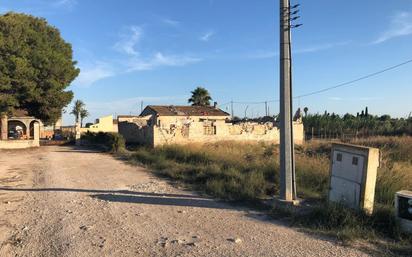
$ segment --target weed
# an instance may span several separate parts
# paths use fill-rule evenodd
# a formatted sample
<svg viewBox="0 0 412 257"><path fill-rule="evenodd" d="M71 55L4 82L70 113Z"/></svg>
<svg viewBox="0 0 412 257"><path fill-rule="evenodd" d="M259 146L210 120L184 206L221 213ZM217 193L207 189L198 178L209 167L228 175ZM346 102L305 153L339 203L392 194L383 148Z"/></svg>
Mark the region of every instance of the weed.
<svg viewBox="0 0 412 257"><path fill-rule="evenodd" d="M375 201L376 203L374 215L370 216L333 204L327 204L326 198L329 184L329 158L331 146L329 142L312 141L296 148L296 170L298 195L302 198L309 199L316 204L304 212L297 211L293 208L276 208L272 210L272 214L277 217L287 217L293 224L310 230L335 236L345 242L359 238L378 241L382 239L389 240L386 246L398 252L408 252L412 244L411 238L402 234L393 214L393 201L395 192L403 189L412 190L412 137L391 138L377 137L357 141L356 143L381 148L382 158L381 166L378 170ZM196 144L180 146L176 145L165 146L152 149L143 147L135 148L129 158L134 162L138 162L148 165L160 174L187 184L210 195L221 199L241 201L256 202L279 193L279 147L272 144L251 143L220 142L211 144L202 145Z"/></svg>

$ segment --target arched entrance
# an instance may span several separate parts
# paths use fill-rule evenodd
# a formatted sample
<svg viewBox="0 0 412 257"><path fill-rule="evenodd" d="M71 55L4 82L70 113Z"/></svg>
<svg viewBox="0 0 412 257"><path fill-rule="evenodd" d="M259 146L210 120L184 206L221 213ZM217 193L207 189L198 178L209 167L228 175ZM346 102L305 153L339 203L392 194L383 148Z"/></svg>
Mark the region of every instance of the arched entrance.
<svg viewBox="0 0 412 257"><path fill-rule="evenodd" d="M21 121L17 120L9 120L8 123L8 139L12 139L19 140L29 139L29 135L27 130L27 126Z"/></svg>
<svg viewBox="0 0 412 257"><path fill-rule="evenodd" d="M36 120L34 120L30 122L29 129L29 135L30 139L33 139L35 135L35 124L38 124L37 129L40 125L40 123Z"/></svg>

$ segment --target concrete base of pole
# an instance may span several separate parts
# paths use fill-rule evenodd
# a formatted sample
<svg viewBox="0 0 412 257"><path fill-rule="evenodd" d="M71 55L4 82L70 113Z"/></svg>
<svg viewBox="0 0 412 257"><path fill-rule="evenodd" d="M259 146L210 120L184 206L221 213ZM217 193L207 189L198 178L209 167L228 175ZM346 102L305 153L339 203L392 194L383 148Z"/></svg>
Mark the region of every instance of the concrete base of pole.
<svg viewBox="0 0 412 257"><path fill-rule="evenodd" d="M285 200L275 197L274 198L270 200L270 205L274 207L279 206L301 206L304 201L303 199L299 199L299 198L294 200L290 200L290 201Z"/></svg>

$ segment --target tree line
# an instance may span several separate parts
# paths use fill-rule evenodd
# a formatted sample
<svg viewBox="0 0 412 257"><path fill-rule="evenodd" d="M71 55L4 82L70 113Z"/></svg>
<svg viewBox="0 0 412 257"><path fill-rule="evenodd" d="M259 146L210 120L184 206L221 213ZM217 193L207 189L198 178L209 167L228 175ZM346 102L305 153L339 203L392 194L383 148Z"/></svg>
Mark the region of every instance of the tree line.
<svg viewBox="0 0 412 257"><path fill-rule="evenodd" d="M342 116L334 113L330 113L326 111L322 114L309 114L306 109L303 117L302 118L304 125L307 138L335 138L356 137L361 137L376 136L380 135L387 136L412 135L412 117L410 114L408 118L393 118L388 115L383 115L381 116L369 114L367 106L365 109L355 115L347 113Z"/></svg>

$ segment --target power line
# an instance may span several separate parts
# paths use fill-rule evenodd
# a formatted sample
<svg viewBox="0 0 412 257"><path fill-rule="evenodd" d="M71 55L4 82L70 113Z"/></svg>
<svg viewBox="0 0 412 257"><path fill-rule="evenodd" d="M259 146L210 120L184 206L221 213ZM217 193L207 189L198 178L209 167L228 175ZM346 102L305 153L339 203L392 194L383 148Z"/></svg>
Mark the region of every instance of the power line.
<svg viewBox="0 0 412 257"><path fill-rule="evenodd" d="M309 93L304 94L294 97L297 98L305 97L321 93L337 88L346 86L352 84L356 82L370 78L383 73L397 68L403 66L412 62L412 59L406 61L401 63L384 69L358 78L353 80L338 84L334 86L326 88Z"/></svg>
<svg viewBox="0 0 412 257"><path fill-rule="evenodd" d="M398 68L407 64L412 63L412 59L408 60L393 66L377 71L349 81L345 82L329 87L319 90L307 93L293 97L296 99L299 99L305 97L310 96L328 91L334 89L342 87L348 86L356 82L364 80L378 75L394 69ZM280 101L277 98L276 100L264 101L257 101L253 102L243 101L239 102L233 101L233 103L240 104L264 104L265 102L269 103L278 102ZM229 103L222 104L225 105L230 103L232 102L227 102Z"/></svg>

